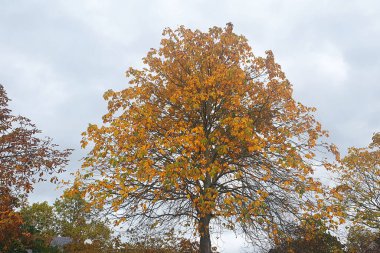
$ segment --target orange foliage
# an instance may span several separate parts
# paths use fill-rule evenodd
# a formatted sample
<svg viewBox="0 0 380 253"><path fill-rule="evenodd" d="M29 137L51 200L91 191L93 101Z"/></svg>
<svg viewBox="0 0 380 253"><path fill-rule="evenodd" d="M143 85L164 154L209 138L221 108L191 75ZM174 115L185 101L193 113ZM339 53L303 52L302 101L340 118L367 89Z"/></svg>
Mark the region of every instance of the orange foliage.
<svg viewBox="0 0 380 253"><path fill-rule="evenodd" d="M21 227L23 222L21 217L19 213L14 211L15 206L17 201L17 199L10 194L10 190L4 187L0 187L0 250L5 250L12 244L13 240L20 238L22 234Z"/></svg>
<svg viewBox="0 0 380 253"><path fill-rule="evenodd" d="M312 175L314 169L320 166L331 167L331 165L317 160L316 155L319 149L338 154L335 147L320 142L318 138L328 136L313 116L314 108L306 107L292 98L292 86L275 60L272 51L266 51L266 58L254 55L245 37L234 34L232 23L223 28L213 27L208 32L194 31L181 26L177 30L165 29L160 49L151 49L143 60L145 65L141 71L131 68L126 71L131 86L121 91L108 90L103 96L108 102L108 113L103 116L104 124L100 126L91 124L83 135L82 147L92 143L93 147L83 163L83 172L78 174L78 180L84 192L90 196L94 205L109 207L116 211L120 221L142 222L147 219L155 219L161 225L168 221L180 221L182 225L195 227L201 237L201 248L210 248L209 227L210 222L235 230L240 227L244 233L253 237L263 230L274 238L279 227L289 219L296 219L309 212L323 216L330 215L321 199L318 203L315 199L329 193Z"/></svg>
<svg viewBox="0 0 380 253"><path fill-rule="evenodd" d="M63 172L63 168L68 161L67 158L71 150L60 151L56 149L56 145L51 143L51 139L43 139L36 137L40 132L30 120L21 116L15 116L11 114L11 110L7 108L9 100L3 86L0 84L0 185L10 188L14 187L21 191L28 193L33 189L32 184L38 181L44 180L47 175L51 175L56 172ZM54 176L49 179L53 182L57 181L57 178Z"/></svg>

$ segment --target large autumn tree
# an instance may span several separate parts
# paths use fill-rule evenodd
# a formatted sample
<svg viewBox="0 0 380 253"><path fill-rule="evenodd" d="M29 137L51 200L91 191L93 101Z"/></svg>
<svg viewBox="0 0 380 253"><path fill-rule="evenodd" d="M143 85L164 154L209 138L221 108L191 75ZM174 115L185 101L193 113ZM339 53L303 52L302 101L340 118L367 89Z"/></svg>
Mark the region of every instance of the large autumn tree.
<svg viewBox="0 0 380 253"><path fill-rule="evenodd" d="M8 106L9 99L5 91L4 87L0 84L0 234L5 235L4 241L0 236L0 250L7 248L5 240L12 241L11 234L18 234L19 232L11 230L10 227L16 231L22 222L19 214L14 210L18 205L21 199L26 197L28 193L32 191L34 182L49 179L54 182L57 180L55 173L59 173L63 171L64 167L68 161L67 157L72 150L59 150L55 144L48 138L40 138L41 131L36 128L28 118L13 115Z"/></svg>
<svg viewBox="0 0 380 253"><path fill-rule="evenodd" d="M331 217L332 207L325 207L321 197L326 191L319 181L312 176L314 169L328 164L316 161L317 150L336 150L318 140L327 134L313 116L314 108L307 107L293 99L292 86L275 60L272 51L266 51L266 57L255 56L245 37L234 34L232 23L224 28L212 27L208 32L194 31L182 26L175 30L165 28L159 49L151 49L143 60L145 67L140 70L131 68L126 72L131 86L121 91L107 91L103 96L108 102L108 113L103 116L103 125L90 124L81 142L85 148L89 142L92 149L85 159L82 172L78 177L82 190L90 196L93 204L110 208L119 221L135 225L153 219L158 226L189 226L195 229L200 238L201 253L211 253L210 231L215 232L219 228L241 231L253 242L264 234L274 238L285 225L309 214Z"/></svg>

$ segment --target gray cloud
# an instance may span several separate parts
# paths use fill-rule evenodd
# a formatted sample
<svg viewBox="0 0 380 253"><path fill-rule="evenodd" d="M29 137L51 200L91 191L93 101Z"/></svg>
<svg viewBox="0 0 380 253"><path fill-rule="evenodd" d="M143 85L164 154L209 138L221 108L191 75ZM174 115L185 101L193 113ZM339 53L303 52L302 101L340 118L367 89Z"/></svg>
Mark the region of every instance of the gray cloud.
<svg viewBox="0 0 380 253"><path fill-rule="evenodd" d="M128 85L123 72L130 66L141 67L141 59L151 47L158 47L163 28L181 25L205 30L214 25L223 26L230 21L234 23L236 32L246 36L257 54L262 55L266 49L272 49L294 87L294 96L306 105L318 107L317 117L331 133L331 138L343 151L349 146L364 146L368 143L373 132L380 131L380 70L380 4L376 1L365 0L357 1L314 1L308 0L266 1L94 1L2 1L0 21L0 81L5 87L12 101L11 106L14 112L31 118L45 134L52 137L60 146L75 148L68 171L73 171L80 166L79 160L85 153L79 148L80 134L90 122L97 123L107 107L101 96L109 88L120 90ZM34 201L54 200L60 193L50 184L39 184L29 200ZM224 247L227 252L237 251L237 243L231 244L227 243Z"/></svg>

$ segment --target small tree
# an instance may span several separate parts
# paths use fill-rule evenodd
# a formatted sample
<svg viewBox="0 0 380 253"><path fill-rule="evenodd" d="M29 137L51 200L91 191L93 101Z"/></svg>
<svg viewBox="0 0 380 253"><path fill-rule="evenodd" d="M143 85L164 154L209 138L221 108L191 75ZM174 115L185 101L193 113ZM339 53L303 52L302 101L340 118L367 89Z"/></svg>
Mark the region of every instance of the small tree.
<svg viewBox="0 0 380 253"><path fill-rule="evenodd" d="M331 217L332 208L325 208L322 200L315 197L325 192L320 182L311 176L316 167L325 165L316 160L317 148L335 151L317 140L326 134L312 115L314 108L308 108L292 98L292 87L269 50L265 58L255 56L245 38L234 33L232 23L223 28L214 27L205 33L198 30L193 31L182 26L176 30L165 29L159 50L151 49L144 59L145 67L141 70L130 68L127 72L131 86L119 92L107 91L103 96L108 102L108 113L103 116L104 126L90 125L81 142L85 148L90 141L94 146L83 163L84 172L77 176L83 191L89 195L92 204L106 207L113 211L119 221L137 225L153 219L157 225L192 227L200 237L200 253L211 253L210 229L225 228L243 232L249 240L256 242L264 234L275 238L279 229L310 212L323 211L325 216Z"/></svg>
<svg viewBox="0 0 380 253"><path fill-rule="evenodd" d="M338 187L345 192L344 204L354 223L364 225L380 232L380 151L380 133L373 134L372 142L367 148L350 148L346 157L342 161L343 165L341 169L342 173L340 179L341 185Z"/></svg>
<svg viewBox="0 0 380 253"><path fill-rule="evenodd" d="M52 207L46 201L41 203L33 203L32 205L24 206L20 211L23 221L25 226L29 227L42 237L44 239L49 242L55 236L57 232L57 222L55 214Z"/></svg>
<svg viewBox="0 0 380 253"><path fill-rule="evenodd" d="M268 253L344 253L344 246L338 239L338 238L330 234L330 233L325 226L322 220L307 219L301 222L303 223L294 226L284 233L281 234L280 239L275 245Z"/></svg>
<svg viewBox="0 0 380 253"><path fill-rule="evenodd" d="M85 245L85 240L91 240L91 244L96 245L100 248L108 246L106 244L111 242L111 230L107 225L104 219L97 214L97 210L89 207L87 202L83 199L79 193L72 195L68 194L65 192L61 199L56 200L54 204L54 209L56 216L57 231L60 236L69 237L73 239L73 245L79 249Z"/></svg>
<svg viewBox="0 0 380 253"><path fill-rule="evenodd" d="M29 233L29 237L21 241L23 248L28 248L33 250L33 252L56 252L56 248L50 246L53 238L57 236L70 237L73 241L63 249L66 252L86 253L93 252L113 252L114 240L117 242L116 238L111 238L111 230L99 215L88 208L87 203L78 193L71 197L65 193L61 198L55 201L54 206L50 206L47 202L35 203L30 206L24 206L20 211L23 220L22 231Z"/></svg>

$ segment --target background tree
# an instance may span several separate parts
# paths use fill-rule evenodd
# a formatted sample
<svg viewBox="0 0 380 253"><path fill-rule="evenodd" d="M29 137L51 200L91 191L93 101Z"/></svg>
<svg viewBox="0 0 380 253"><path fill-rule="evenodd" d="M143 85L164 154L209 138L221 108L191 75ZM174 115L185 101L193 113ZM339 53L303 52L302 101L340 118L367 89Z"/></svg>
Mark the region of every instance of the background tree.
<svg viewBox="0 0 380 253"><path fill-rule="evenodd" d="M350 253L373 253L380 252L380 233L378 232L372 231L367 228L360 225L350 226L349 232L347 238L347 252Z"/></svg>
<svg viewBox="0 0 380 253"><path fill-rule="evenodd" d="M41 131L35 128L29 119L21 116L13 116L10 109L7 108L9 100L3 86L0 84L0 185L3 187L8 187L14 190L29 192L33 189L32 184L37 181L44 180L44 174L50 175L62 172L64 167L68 161L67 157L70 153L70 150L59 151L49 138L43 139L37 136ZM50 181L57 181L56 176L51 176Z"/></svg>
<svg viewBox="0 0 380 253"><path fill-rule="evenodd" d="M52 234L48 233L49 229L55 222L52 213L52 209L46 202L40 204L36 203L31 206L23 207L20 212L14 209L20 207L20 199L9 195L9 191L5 192L0 190L0 197L1 201L0 210L0 253L22 253L26 252L26 249L32 249L34 253L52 253L57 252L55 249L49 246Z"/></svg>
<svg viewBox="0 0 380 253"><path fill-rule="evenodd" d="M57 179L53 173L60 173L68 162L67 158L72 150L59 151L49 138L45 139L38 137L41 132L25 117L12 115L8 105L9 100L5 91L4 87L0 84L0 201L1 205L0 209L0 234L5 237L0 238L0 245L5 248L7 243L19 239L20 227L22 222L21 217L15 210L19 203L33 188L33 184L37 181L46 180L46 174L50 176L50 181L55 182ZM11 235L15 235L14 239Z"/></svg>
<svg viewBox="0 0 380 253"><path fill-rule="evenodd" d="M374 229L380 233L380 133L373 134L372 142L367 148L350 148L346 157L342 160L343 166L341 170L340 184L339 188L345 192L345 204L352 219L356 223L361 224Z"/></svg>
<svg viewBox="0 0 380 253"><path fill-rule="evenodd" d="M315 214L320 211L327 217L332 217L333 208L324 206L321 196L326 192L319 181L311 176L317 166L329 166L316 160L317 149L335 151L336 149L320 142L319 138L327 135L312 115L314 108L308 108L292 98L292 87L269 50L264 58L255 56L245 38L234 33L232 23L223 28L213 27L207 32L193 31L182 26L176 30L165 29L160 49L151 49L143 60L146 65L141 71L131 68L127 71L131 87L118 92L110 90L103 96L108 102L108 113L103 116L104 126L90 125L81 142L85 148L90 141L94 146L83 164L84 172L77 176L83 190L89 195L92 204L109 208L121 222L137 225L154 219L158 226L187 226L195 229L200 238L200 252L211 253L210 226L215 231L225 228L243 232L250 241L257 242L261 236L277 237L279 229L310 212Z"/></svg>
<svg viewBox="0 0 380 253"><path fill-rule="evenodd" d="M45 252L55 252L56 249L50 247L50 243L57 234L57 219L52 207L46 201L41 203L34 203L31 205L24 205L20 211L20 215L22 216L23 223L22 227L23 231L25 231L29 234L29 238L24 238L23 242L24 248L32 249L34 253Z"/></svg>
<svg viewBox="0 0 380 253"><path fill-rule="evenodd" d="M338 238L330 234L325 226L323 221L319 220L315 220L311 218L311 219L304 220L301 224L298 224L289 229L288 229L287 233L282 233L280 236L281 239L276 244L268 253L344 253L344 246L338 239Z"/></svg>
<svg viewBox="0 0 380 253"><path fill-rule="evenodd" d="M74 252L78 253L93 252L112 252L116 249L114 246L117 238L111 237L112 231L98 214L92 209L88 208L87 202L78 193L71 197L65 193L61 198L55 201L53 207L46 202L36 203L29 206L24 206L20 212L23 223L21 227L22 231L30 236L23 237L20 243L23 249L29 248L36 252L54 252L58 249L49 246L53 238L58 236L71 238L73 242L65 248L65 252Z"/></svg>
<svg viewBox="0 0 380 253"><path fill-rule="evenodd" d="M50 240L54 236L55 236L57 232L57 228L56 219L53 208L54 207L50 206L46 201L41 203L34 203L29 206L25 206L21 209L20 213L23 219L25 227L26 225L31 227Z"/></svg>
<svg viewBox="0 0 380 253"><path fill-rule="evenodd" d="M195 253L199 252L199 243L189 239L184 238L178 235L174 229L165 232L161 231L157 231L150 226L141 227L134 229L128 230L126 234L127 240L123 247L127 252L136 253L174 253L178 252L185 253Z"/></svg>
<svg viewBox="0 0 380 253"><path fill-rule="evenodd" d="M72 238L74 242L73 245L78 249L87 243L84 242L89 239L93 245L98 245L100 249L107 246L107 243L110 243L112 231L107 225L105 220L100 217L94 208L90 208L87 202L83 199L79 193L72 195L68 195L66 191L61 199L56 200L54 204L54 210L56 214L57 234L58 235Z"/></svg>

